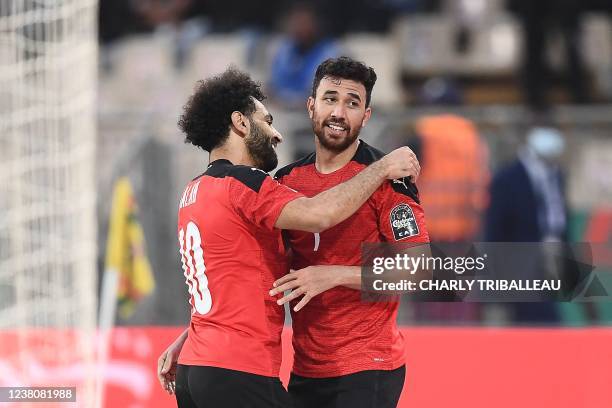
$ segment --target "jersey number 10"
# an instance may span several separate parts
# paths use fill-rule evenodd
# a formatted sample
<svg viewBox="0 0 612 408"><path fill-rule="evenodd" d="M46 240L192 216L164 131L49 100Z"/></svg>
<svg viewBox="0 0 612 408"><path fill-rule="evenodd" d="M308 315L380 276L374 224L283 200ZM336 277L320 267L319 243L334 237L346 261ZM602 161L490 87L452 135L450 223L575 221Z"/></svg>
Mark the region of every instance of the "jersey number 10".
<svg viewBox="0 0 612 408"><path fill-rule="evenodd" d="M192 307L192 313L206 314L211 310L212 304L212 300L210 291L208 287L208 279L205 273L206 269L204 261L201 237L199 230L196 224L190 221L186 227L186 231L180 228L179 235L180 251L183 271L189 291L190 297L190 303Z"/></svg>

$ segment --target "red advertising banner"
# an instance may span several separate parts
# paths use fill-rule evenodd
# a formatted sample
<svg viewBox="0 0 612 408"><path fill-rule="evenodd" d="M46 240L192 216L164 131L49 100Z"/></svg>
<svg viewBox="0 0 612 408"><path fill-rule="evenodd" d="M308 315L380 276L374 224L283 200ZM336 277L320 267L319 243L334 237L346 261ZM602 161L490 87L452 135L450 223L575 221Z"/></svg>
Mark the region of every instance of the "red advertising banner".
<svg viewBox="0 0 612 408"><path fill-rule="evenodd" d="M427 328L403 328L407 346L407 377L399 407L440 407L444 406L513 408L519 407L592 408L610 408L612 402L612 328L571 329ZM156 359L183 329L179 327L122 327L113 329L110 347L110 359L102 373L106 384L105 407L155 408L176 406L175 400L160 388L156 375ZM23 365L16 366L17 337L14 331L0 331L0 387L35 385L41 386L68 385L83 375L84 367L77 362L70 366L54 367L42 360L28 362L28 374L19 372ZM285 382L290 370L292 355L289 330L285 330L284 341L282 377ZM37 338L43 339L50 330L32 331L30 344L36 348ZM24 378L34 379L32 384L24 384ZM63 407L74 406L74 403L61 403Z"/></svg>

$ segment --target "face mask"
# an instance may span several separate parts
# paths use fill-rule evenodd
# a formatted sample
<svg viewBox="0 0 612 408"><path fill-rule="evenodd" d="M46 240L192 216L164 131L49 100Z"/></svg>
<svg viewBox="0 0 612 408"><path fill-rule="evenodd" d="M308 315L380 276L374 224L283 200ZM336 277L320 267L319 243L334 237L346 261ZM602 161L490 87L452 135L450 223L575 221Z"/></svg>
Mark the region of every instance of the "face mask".
<svg viewBox="0 0 612 408"><path fill-rule="evenodd" d="M565 142L560 132L554 128L542 127L536 127L531 129L527 137L527 145L539 156L546 159L552 159L560 157L564 150L565 146Z"/></svg>

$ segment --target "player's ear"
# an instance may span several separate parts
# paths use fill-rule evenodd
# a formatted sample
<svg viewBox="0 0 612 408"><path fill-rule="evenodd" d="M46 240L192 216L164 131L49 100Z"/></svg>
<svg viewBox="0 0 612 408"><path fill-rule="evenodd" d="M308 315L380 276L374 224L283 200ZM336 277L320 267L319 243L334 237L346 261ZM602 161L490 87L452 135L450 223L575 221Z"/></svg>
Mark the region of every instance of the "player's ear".
<svg viewBox="0 0 612 408"><path fill-rule="evenodd" d="M364 117L362 121L362 127L365 127L371 116L371 107L367 107L365 111Z"/></svg>
<svg viewBox="0 0 612 408"><path fill-rule="evenodd" d="M235 132L240 136L244 137L249 134L250 128L250 124L248 120L245 115L238 111L234 111L231 115L232 127Z"/></svg>
<svg viewBox="0 0 612 408"><path fill-rule="evenodd" d="M306 105L308 113L310 119L313 119L314 113L314 105L315 101L313 97L311 96L309 97L308 97Z"/></svg>

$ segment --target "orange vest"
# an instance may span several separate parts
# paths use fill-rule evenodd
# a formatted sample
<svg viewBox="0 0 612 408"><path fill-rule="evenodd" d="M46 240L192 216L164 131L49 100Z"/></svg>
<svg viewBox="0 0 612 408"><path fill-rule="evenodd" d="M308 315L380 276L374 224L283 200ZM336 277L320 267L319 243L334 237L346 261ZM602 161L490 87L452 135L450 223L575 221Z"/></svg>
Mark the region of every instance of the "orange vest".
<svg viewBox="0 0 612 408"><path fill-rule="evenodd" d="M488 169L488 149L481 140L473 123L465 118L449 114L425 117L417 121L415 129L422 141L422 149L423 167L418 182L421 200L425 211L429 233L432 241L453 241L472 240L479 231L481 218L488 201L487 189L490 177Z"/></svg>

